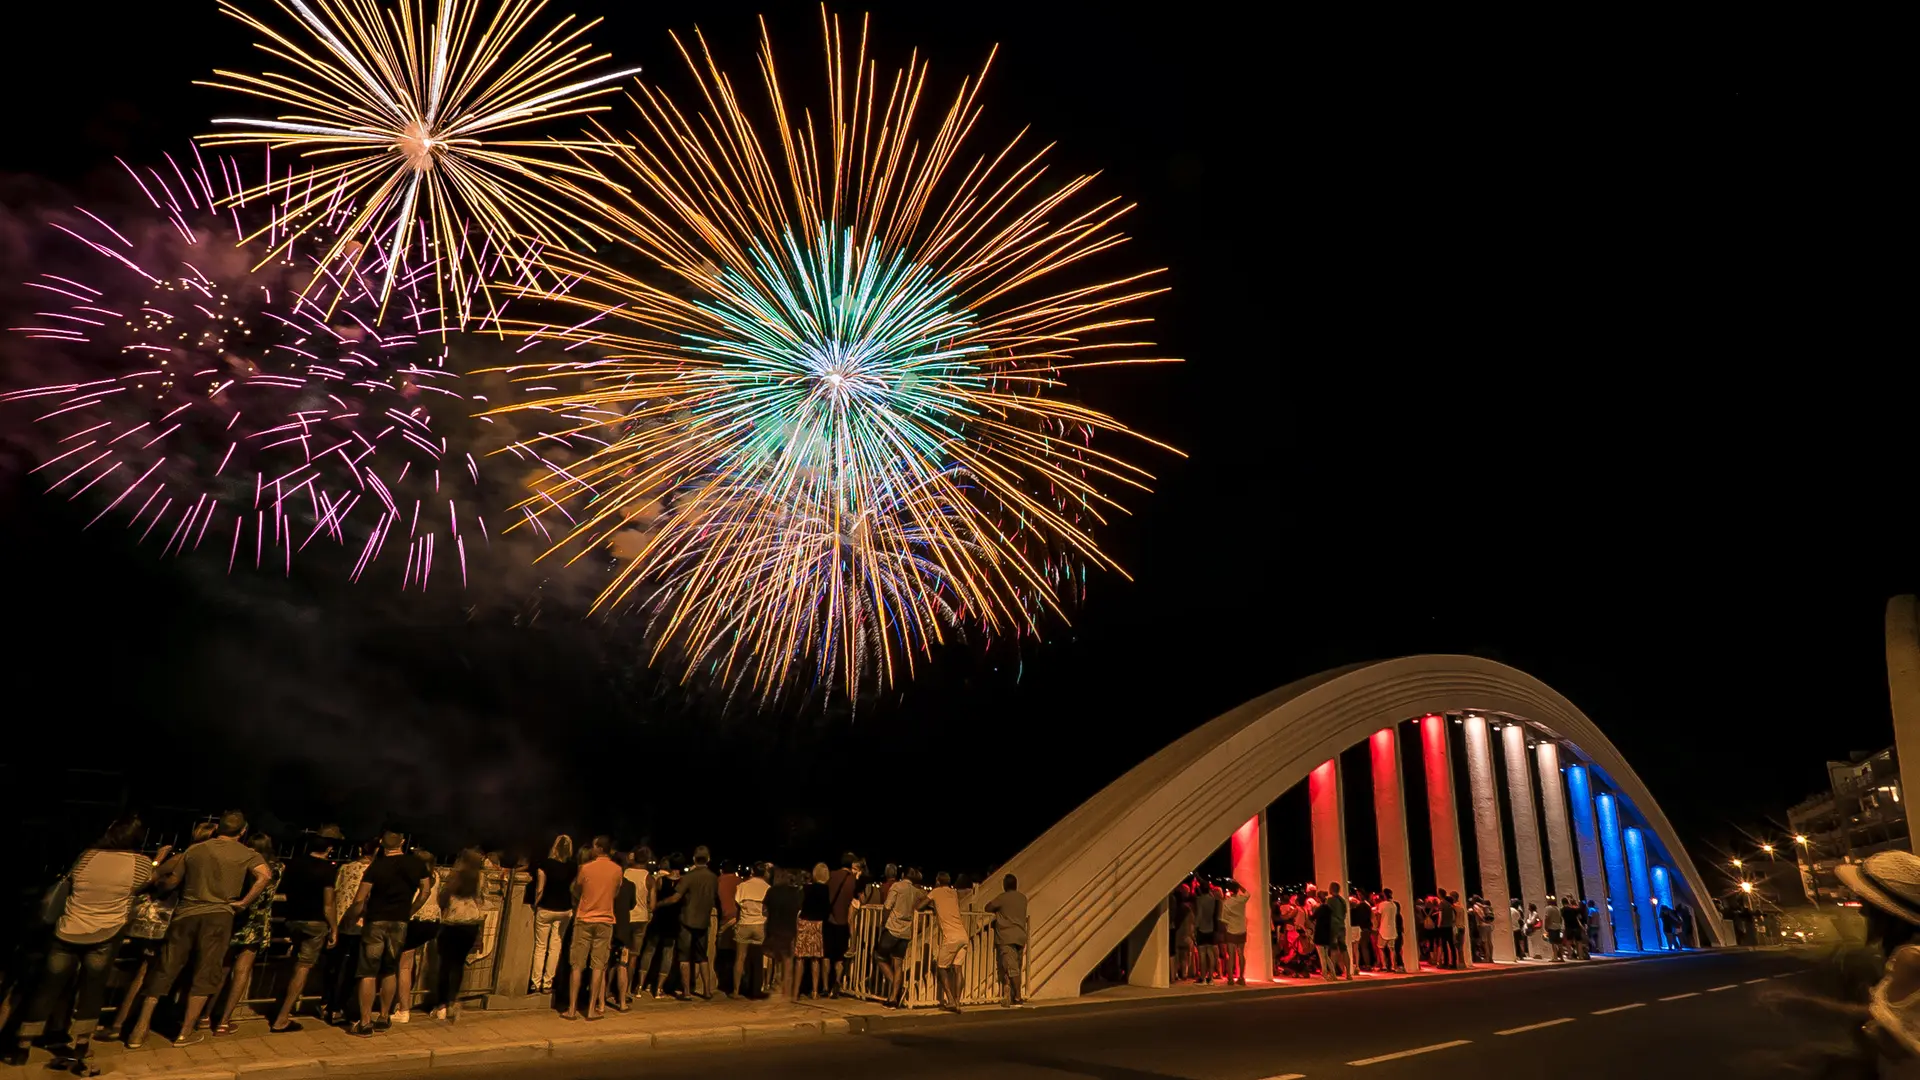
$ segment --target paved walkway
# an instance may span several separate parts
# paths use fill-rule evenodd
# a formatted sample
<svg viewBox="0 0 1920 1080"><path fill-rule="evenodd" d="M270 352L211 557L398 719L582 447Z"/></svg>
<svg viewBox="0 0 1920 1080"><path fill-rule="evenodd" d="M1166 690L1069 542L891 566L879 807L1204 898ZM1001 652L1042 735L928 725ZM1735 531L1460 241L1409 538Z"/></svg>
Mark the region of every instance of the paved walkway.
<svg viewBox="0 0 1920 1080"><path fill-rule="evenodd" d="M857 1001L681 1003L665 1000L640 1002L627 1014L610 1012L603 1021L566 1021L553 1011L495 1012L469 1008L457 1024L431 1020L423 1013L372 1038L358 1038L307 1017L300 1032L269 1035L266 1020L241 1010L237 1033L176 1050L157 1031L140 1051L107 1043L96 1050L98 1064L110 1075L175 1080L295 1080L308 1077L612 1055L648 1050L794 1039L1006 1015L1001 1009L982 1006L958 1018L930 1010L900 1012ZM1335 988L1322 980L1285 980L1246 989L1185 984L1164 989L1118 986L1073 999L1037 1004L1036 1011L1162 1004L1210 996L1269 995L1313 992ZM1533 963L1457 972L1425 971L1417 975L1360 975L1348 986L1513 974L1551 966ZM23 1069L0 1068L0 1080L45 1076L46 1051L38 1051Z"/></svg>

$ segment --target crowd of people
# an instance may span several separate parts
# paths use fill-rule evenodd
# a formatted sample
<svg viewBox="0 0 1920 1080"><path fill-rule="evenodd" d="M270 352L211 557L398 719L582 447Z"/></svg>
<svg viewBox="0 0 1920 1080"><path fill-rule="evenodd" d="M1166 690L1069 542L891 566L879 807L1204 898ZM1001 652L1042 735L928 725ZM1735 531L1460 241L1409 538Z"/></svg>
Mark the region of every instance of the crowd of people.
<svg viewBox="0 0 1920 1080"><path fill-rule="evenodd" d="M1275 893L1270 926L1275 975L1303 978L1351 979L1355 971L1408 972L1408 931L1415 937L1411 963L1442 970L1492 962L1496 923L1492 905L1482 896L1439 891L1403 904L1390 889L1367 891L1352 883L1331 882L1323 890L1314 884ZM1175 980L1246 985L1247 893L1237 881L1194 875L1177 887L1171 899L1173 972ZM1547 896L1544 909L1515 900L1507 920L1513 934L1516 957L1571 961L1590 960L1591 929L1599 920L1596 905L1580 898ZM1691 912L1662 905L1660 915L1668 948L1678 949L1693 936Z"/></svg>
<svg viewBox="0 0 1920 1080"><path fill-rule="evenodd" d="M292 967L267 1019L271 1033L301 1030L303 1016L367 1038L416 1017L456 1023L460 1015L463 982L487 924L506 907L506 890L524 880L534 933L529 995L561 994L561 1016L589 1021L632 1008L636 999L842 995L851 990L853 916L864 906L880 910L871 985L858 988L898 1008L906 995L910 944L920 912L933 912L932 966L940 1007L960 1011L960 970L972 933L965 911L990 915L1006 1005L1021 1005L1028 908L1014 876L1006 874L1000 894L977 906L966 878L888 865L877 880L853 853L804 871L714 861L705 846L658 861L646 847L618 848L609 837L555 837L544 860L506 865L501 853L469 848L444 861L391 829L357 845L331 824L304 835L296 853L281 859L271 836L250 830L244 813L232 811L199 825L185 849L143 850L149 830L136 815L120 819L80 855L43 900L44 954L26 972L16 957L0 1004L0 1031L14 1030L2 1062L20 1065L56 1015L67 1019L53 1065L84 1076L97 1074L91 1056L116 964L134 969L114 1016L114 1033L133 1050L147 1043L162 1003L178 998L175 1047L235 1032L236 1007L248 996L259 955L271 943L284 943Z"/></svg>

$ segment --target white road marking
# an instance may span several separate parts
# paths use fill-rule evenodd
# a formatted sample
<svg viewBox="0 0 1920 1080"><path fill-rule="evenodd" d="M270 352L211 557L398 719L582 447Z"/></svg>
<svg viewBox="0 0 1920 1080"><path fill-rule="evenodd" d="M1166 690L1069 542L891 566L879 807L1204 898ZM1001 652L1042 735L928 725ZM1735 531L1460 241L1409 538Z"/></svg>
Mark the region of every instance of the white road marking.
<svg viewBox="0 0 1920 1080"><path fill-rule="evenodd" d="M1508 1036L1539 1029L1551 1027L1567 1023L1574 1022L1575 1018L1571 1017L1565 1017L1558 1019L1497 1031L1493 1034L1497 1036Z"/></svg>
<svg viewBox="0 0 1920 1080"><path fill-rule="evenodd" d="M1745 981L1744 985L1752 985L1768 981L1768 977L1759 977L1761 978L1750 979Z"/></svg>
<svg viewBox="0 0 1920 1080"><path fill-rule="evenodd" d="M1799 972L1784 972L1773 976L1770 978L1778 979L1791 977Z"/></svg>
<svg viewBox="0 0 1920 1080"><path fill-rule="evenodd" d="M1725 985L1709 988L1706 992L1710 993L1723 991L1737 988L1737 984L1727 984Z"/></svg>
<svg viewBox="0 0 1920 1080"><path fill-rule="evenodd" d="M1690 992L1659 998L1658 1001L1663 1002L1667 1002L1699 996L1699 992Z"/></svg>
<svg viewBox="0 0 1920 1080"><path fill-rule="evenodd" d="M1264 1080L1304 1080L1306 1074L1294 1073L1289 1073L1267 1078Z"/></svg>
<svg viewBox="0 0 1920 1080"><path fill-rule="evenodd" d="M1646 1003L1632 1003L1624 1005L1613 1007L1592 1012L1591 1015L1600 1016L1643 1007Z"/></svg>
<svg viewBox="0 0 1920 1080"><path fill-rule="evenodd" d="M1460 1039L1394 1053L1347 1062L1351 1066L1364 1066L1386 1062L1470 1044L1472 1040Z"/></svg>

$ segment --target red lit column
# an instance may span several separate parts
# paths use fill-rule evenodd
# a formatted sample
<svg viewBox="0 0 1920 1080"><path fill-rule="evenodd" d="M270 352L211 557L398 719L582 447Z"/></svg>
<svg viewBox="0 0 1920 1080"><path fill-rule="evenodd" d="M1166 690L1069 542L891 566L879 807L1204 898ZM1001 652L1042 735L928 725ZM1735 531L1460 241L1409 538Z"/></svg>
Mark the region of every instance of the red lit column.
<svg viewBox="0 0 1920 1080"><path fill-rule="evenodd" d="M1470 715L1465 718L1465 738L1472 808L1480 867L1480 894L1488 901L1493 913L1492 958L1495 962L1515 960L1514 946L1508 915L1511 901L1507 877L1501 819L1495 783L1489 726L1485 717Z"/></svg>
<svg viewBox="0 0 1920 1080"><path fill-rule="evenodd" d="M1405 805L1405 796L1397 727L1388 727L1375 732L1369 740L1378 843L1381 863L1380 880L1383 887L1391 890L1396 903L1401 906L1401 929L1403 934L1412 932L1418 925L1406 907L1413 894ZM1407 942L1402 945L1403 955L1411 953L1414 967L1418 964L1418 942Z"/></svg>
<svg viewBox="0 0 1920 1080"><path fill-rule="evenodd" d="M1273 907L1269 885L1268 853L1265 838L1267 813L1263 810L1243 824L1232 836L1231 849L1233 878L1248 895L1246 913L1245 978L1250 983L1271 983L1274 969L1271 935Z"/></svg>
<svg viewBox="0 0 1920 1080"><path fill-rule="evenodd" d="M1315 883L1323 889L1331 882L1339 882L1344 890L1349 880L1347 869L1339 761L1337 757L1325 762L1311 773L1309 778L1314 874Z"/></svg>
<svg viewBox="0 0 1920 1080"><path fill-rule="evenodd" d="M1428 798L1428 812L1434 857L1436 889L1466 895L1462 849L1457 817L1451 756L1445 717L1430 714L1421 720L1423 759Z"/></svg>

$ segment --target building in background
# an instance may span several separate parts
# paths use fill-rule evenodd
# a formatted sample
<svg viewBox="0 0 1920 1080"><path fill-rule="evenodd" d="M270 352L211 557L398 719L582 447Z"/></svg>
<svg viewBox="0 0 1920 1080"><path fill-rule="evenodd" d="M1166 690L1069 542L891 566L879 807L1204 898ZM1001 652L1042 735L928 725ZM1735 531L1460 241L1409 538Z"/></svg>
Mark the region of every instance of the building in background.
<svg viewBox="0 0 1920 1080"><path fill-rule="evenodd" d="M1788 819L1798 857L1802 887L1814 904L1845 902L1856 899L1839 883L1834 867L1886 850L1912 850L1897 757L1892 747L1872 754L1857 751L1848 762L1828 761L1829 791L1810 797L1788 810Z"/></svg>

